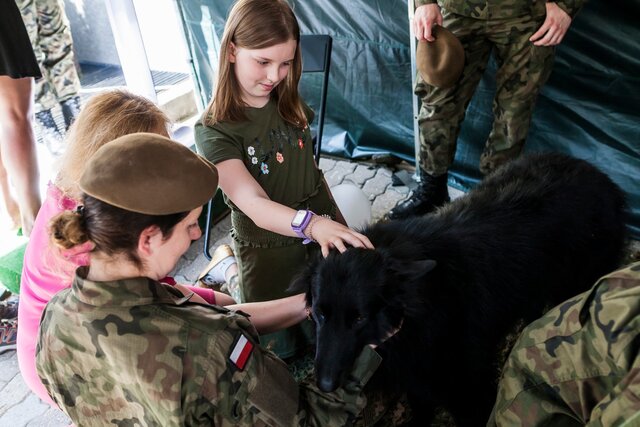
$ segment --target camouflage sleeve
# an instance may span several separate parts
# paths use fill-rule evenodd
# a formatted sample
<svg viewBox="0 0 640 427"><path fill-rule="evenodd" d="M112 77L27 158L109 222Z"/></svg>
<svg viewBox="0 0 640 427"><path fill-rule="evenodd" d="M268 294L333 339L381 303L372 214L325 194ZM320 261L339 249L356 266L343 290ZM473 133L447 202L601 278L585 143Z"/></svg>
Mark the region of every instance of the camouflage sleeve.
<svg viewBox="0 0 640 427"><path fill-rule="evenodd" d="M356 361L354 368L346 384L332 393L325 393L320 391L315 384L305 383L301 385L301 410L299 414L300 421L297 425L322 426L347 425L348 421L360 413L366 404L366 400L363 389L379 365L382 359L374 350L366 346Z"/></svg>
<svg viewBox="0 0 640 427"><path fill-rule="evenodd" d="M600 426L636 426L640 424L640 360L636 357L635 363L626 377L622 378L620 382L611 390L604 400L600 401L591 414L590 422L586 424L591 427Z"/></svg>
<svg viewBox="0 0 640 427"><path fill-rule="evenodd" d="M602 278L592 289L559 305L525 328L504 365L493 413L488 425L546 425L555 422L576 420L589 426L640 425L640 361L638 345L640 326L640 262Z"/></svg>
<svg viewBox="0 0 640 427"><path fill-rule="evenodd" d="M638 340L640 333L640 262L603 278L601 285L603 289L593 303L594 319L607 343L607 353L612 360L611 366L615 366L614 375L615 381L604 397L597 404L591 412L589 426L640 426L640 355L638 347Z"/></svg>
<svg viewBox="0 0 640 427"><path fill-rule="evenodd" d="M272 353L261 348L253 339L251 335L240 330L219 337L209 345L209 359L205 382L202 385L202 397L196 409L198 419L209 418L217 425L258 426L312 426L343 425L347 424L347 420L356 415L364 408L366 401L362 389L380 363L381 358L377 353L368 347L362 352L346 385L332 393L322 393L312 384L298 385L289 372L285 364Z"/></svg>
<svg viewBox="0 0 640 427"><path fill-rule="evenodd" d="M564 11L573 19L582 7L584 0L560 0L556 1L557 5Z"/></svg>

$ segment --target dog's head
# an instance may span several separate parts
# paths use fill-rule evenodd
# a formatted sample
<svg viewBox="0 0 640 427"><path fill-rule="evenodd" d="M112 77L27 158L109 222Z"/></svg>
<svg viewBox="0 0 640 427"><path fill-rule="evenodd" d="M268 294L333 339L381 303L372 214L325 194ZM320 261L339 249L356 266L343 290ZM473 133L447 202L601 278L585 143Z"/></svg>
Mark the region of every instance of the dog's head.
<svg viewBox="0 0 640 427"><path fill-rule="evenodd" d="M365 345L380 343L401 325L406 309L407 293L412 291L405 286L408 277L421 277L435 266L435 262L430 260L416 261L394 261L385 251L351 248L341 255L334 251L325 259L318 259L310 264L291 286L291 290L305 292L316 326L316 374L319 388L327 392L335 390L351 370L355 360Z"/></svg>

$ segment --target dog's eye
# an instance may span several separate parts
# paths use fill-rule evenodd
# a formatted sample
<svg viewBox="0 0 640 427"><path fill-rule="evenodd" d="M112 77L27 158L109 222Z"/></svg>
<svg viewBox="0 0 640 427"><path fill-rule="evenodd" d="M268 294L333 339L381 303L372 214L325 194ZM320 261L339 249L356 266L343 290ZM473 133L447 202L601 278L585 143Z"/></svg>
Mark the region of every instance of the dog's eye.
<svg viewBox="0 0 640 427"><path fill-rule="evenodd" d="M362 316L357 316L355 320L355 323L358 324L364 323L366 321L366 317Z"/></svg>

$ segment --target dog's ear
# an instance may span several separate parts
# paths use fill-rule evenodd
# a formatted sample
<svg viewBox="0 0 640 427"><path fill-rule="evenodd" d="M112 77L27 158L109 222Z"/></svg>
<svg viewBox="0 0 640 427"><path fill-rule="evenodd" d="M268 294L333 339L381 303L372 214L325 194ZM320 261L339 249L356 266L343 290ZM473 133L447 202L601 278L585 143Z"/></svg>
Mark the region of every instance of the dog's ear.
<svg viewBox="0 0 640 427"><path fill-rule="evenodd" d="M287 290L288 293L305 293L309 291L311 283L311 278L313 274L313 269L310 264L297 274L292 280Z"/></svg>
<svg viewBox="0 0 640 427"><path fill-rule="evenodd" d="M424 276L436 267L437 263L435 260L427 259L422 260L393 260L390 266L391 268L398 276L411 277L415 278Z"/></svg>
<svg viewBox="0 0 640 427"><path fill-rule="evenodd" d="M291 294L295 294L304 293L305 295L306 306L310 308L313 304L313 298L311 290L311 281L312 275L310 267L307 267L298 275L293 278L287 290L287 292Z"/></svg>
<svg viewBox="0 0 640 427"><path fill-rule="evenodd" d="M312 305L312 298L311 285L312 279L316 271L321 258L322 256L318 255L293 278L287 290L290 293L294 294L301 293L305 293L308 307Z"/></svg>

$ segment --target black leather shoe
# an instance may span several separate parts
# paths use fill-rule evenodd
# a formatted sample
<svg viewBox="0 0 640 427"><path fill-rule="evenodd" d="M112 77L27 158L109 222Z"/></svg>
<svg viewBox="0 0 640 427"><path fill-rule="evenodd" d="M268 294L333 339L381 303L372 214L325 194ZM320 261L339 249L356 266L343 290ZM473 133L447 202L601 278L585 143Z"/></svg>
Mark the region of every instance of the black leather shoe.
<svg viewBox="0 0 640 427"><path fill-rule="evenodd" d="M416 216L423 215L433 211L440 206L450 201L447 183L448 173L435 177L420 171L421 181L410 197L399 204L387 213L386 217L389 219L401 219Z"/></svg>
<svg viewBox="0 0 640 427"><path fill-rule="evenodd" d="M68 129L75 119L79 113L81 108L79 96L75 96L60 103L65 124L66 131Z"/></svg>

